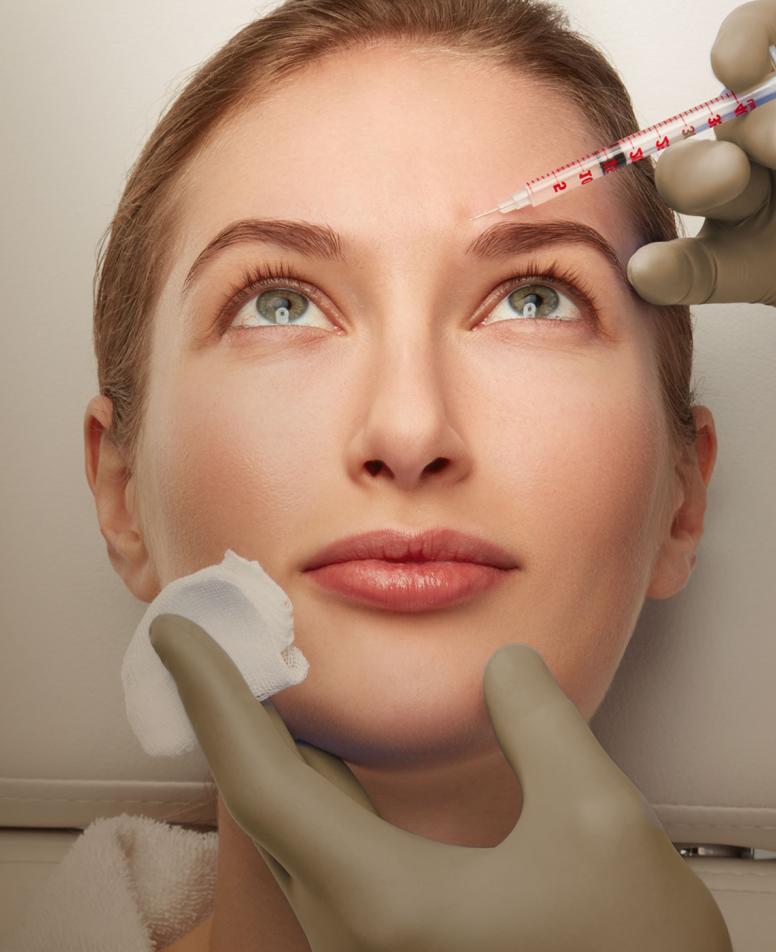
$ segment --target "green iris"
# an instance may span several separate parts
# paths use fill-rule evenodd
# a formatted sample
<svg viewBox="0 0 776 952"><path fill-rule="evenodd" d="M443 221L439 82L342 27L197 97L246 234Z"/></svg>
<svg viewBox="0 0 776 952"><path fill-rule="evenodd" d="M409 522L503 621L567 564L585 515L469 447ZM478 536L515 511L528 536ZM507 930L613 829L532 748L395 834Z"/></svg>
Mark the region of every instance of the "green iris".
<svg viewBox="0 0 776 952"><path fill-rule="evenodd" d="M509 302L517 311L525 317L544 317L556 311L560 303L558 294L550 287L539 285L528 285L515 290L509 296Z"/></svg>
<svg viewBox="0 0 776 952"><path fill-rule="evenodd" d="M298 294L288 289L283 289L279 292L273 289L259 295L256 300L256 309L261 316L270 321L274 321L278 324L287 324L295 322L298 318L304 314L308 307L307 301L304 295Z"/></svg>

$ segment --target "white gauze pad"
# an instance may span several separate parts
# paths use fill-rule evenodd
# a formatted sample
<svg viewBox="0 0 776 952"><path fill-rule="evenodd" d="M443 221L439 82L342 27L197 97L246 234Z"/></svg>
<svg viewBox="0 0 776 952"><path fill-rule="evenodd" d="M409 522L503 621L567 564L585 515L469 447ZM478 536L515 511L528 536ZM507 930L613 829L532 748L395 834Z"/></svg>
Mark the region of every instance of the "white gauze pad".
<svg viewBox="0 0 776 952"><path fill-rule="evenodd" d="M293 606L284 590L268 575L257 561L246 560L227 548L223 561L168 583L149 605L134 633L124 657L121 670L127 714L132 729L145 752L152 756L176 757L198 748L199 744L179 696L176 683L150 643L149 628L154 618L165 613L179 614L201 626L228 654L259 701L306 679L310 666L299 649L293 645Z"/></svg>

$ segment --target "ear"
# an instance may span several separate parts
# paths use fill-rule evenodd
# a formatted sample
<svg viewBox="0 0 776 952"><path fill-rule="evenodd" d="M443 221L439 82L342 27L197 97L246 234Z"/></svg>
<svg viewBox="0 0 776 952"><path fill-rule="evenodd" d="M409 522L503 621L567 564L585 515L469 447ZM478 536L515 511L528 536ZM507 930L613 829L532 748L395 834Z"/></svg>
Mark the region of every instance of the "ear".
<svg viewBox="0 0 776 952"><path fill-rule="evenodd" d="M696 561L696 552L703 532L704 518L707 506L707 487L712 475L717 453L717 439L714 420L711 412L706 406L694 406L692 410L698 434L693 445L684 448L675 466L671 509L666 520L667 529L655 562L649 587L645 596L657 599L667 599L681 591L688 582Z"/></svg>
<svg viewBox="0 0 776 952"><path fill-rule="evenodd" d="M157 573L145 543L143 530L139 521L135 495L135 481L122 453L108 436L112 415L112 401L103 394L89 400L84 417L84 445L86 477L95 500L100 530L107 544L108 555L114 568L134 595L143 602L153 601L160 589Z"/></svg>

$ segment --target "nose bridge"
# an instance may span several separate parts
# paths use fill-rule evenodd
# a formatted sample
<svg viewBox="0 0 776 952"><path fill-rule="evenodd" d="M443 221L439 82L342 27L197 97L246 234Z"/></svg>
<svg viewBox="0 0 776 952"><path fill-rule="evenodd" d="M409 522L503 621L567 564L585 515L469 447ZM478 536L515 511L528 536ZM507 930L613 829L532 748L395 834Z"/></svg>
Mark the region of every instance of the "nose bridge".
<svg viewBox="0 0 776 952"><path fill-rule="evenodd" d="M386 271L374 303L370 336L373 341L373 358L370 362L370 378L378 390L397 388L402 391L410 390L427 401L444 381L445 349L442 345L449 332L452 315L444 312L449 308L449 296L445 294L431 262L417 258L412 262L406 257Z"/></svg>
<svg viewBox="0 0 776 952"><path fill-rule="evenodd" d="M401 425L417 434L423 429L439 427L459 376L454 364L460 351L458 335L462 333L466 316L455 303L463 300L457 285L460 266L454 216L431 227L419 210L414 221L381 222L381 239L372 243L362 263L367 282L361 286L360 305L367 312L358 317L369 352L364 371L366 405L375 413L385 412L384 422L393 427L400 423L396 408L411 409L411 417L403 412Z"/></svg>
<svg viewBox="0 0 776 952"><path fill-rule="evenodd" d="M419 347L440 331L441 308L449 305L450 296L454 273L452 269L453 252L449 245L449 231L440 231L430 235L427 229L406 227L401 231L398 225L390 231L391 237L373 247L366 274L380 276L370 289L371 302L377 326L375 330L391 348L411 337Z"/></svg>
<svg viewBox="0 0 776 952"><path fill-rule="evenodd" d="M374 247L367 271L372 277L368 291L360 300L365 312L359 319L365 351L359 370L362 382L358 437L351 448L354 471L362 472L365 465L371 476L388 473L399 487L410 488L423 477L437 471L442 461L457 463L451 468L444 467L449 477L459 478L466 450L457 426L455 400L460 388L460 368L456 368L456 328L461 329L462 315L450 311L456 296L450 258L437 243L406 240L401 241L394 241L388 251Z"/></svg>
<svg viewBox="0 0 776 952"><path fill-rule="evenodd" d="M443 459L453 460L461 453L460 438L455 432L453 398L457 375L454 367L450 366L453 348L444 346L444 340L449 338L452 316L442 312L450 298L441 292L427 270L416 265L411 268L411 280L398 280L394 270L382 284L381 293L373 302L368 360L362 370L365 382L363 406L362 435L366 441L359 449L371 460L386 464L398 485L411 486L429 466Z"/></svg>

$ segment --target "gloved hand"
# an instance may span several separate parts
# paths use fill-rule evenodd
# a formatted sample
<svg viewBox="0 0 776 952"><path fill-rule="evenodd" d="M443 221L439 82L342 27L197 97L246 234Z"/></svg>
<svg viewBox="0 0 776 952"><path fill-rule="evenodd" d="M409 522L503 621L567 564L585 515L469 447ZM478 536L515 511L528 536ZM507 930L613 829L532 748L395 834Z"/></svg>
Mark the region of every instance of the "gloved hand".
<svg viewBox="0 0 776 952"><path fill-rule="evenodd" d="M647 244L638 249L628 262L628 277L640 297L657 305L732 302L749 302L776 305L776 99L715 128L715 138L705 141L692 139L669 146L656 164L656 184L665 202L681 213L707 217L697 237ZM719 81L738 94L765 80L773 66L767 48L776 42L776 0L754 0L734 9L722 23L711 52L712 67Z"/></svg>
<svg viewBox="0 0 776 952"><path fill-rule="evenodd" d="M173 678L229 813L259 849L294 911L314 952L471 952L476 949L503 952L733 952L727 928L712 895L675 849L642 794L601 748L575 704L562 691L539 654L526 644L507 644L492 655L483 674L486 703L500 746L524 789L523 811L513 831L495 848L475 848L441 844L393 826L381 819L345 762L310 745L295 743L270 701L258 703L229 656L199 625L177 614L161 614L150 625L151 642Z"/></svg>

